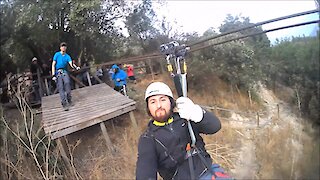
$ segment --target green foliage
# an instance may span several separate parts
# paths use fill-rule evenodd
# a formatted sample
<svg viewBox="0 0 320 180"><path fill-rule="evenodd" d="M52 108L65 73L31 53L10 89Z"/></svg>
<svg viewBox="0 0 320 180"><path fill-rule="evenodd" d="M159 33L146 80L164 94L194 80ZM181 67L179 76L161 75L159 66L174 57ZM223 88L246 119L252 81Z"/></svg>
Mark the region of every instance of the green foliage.
<svg viewBox="0 0 320 180"><path fill-rule="evenodd" d="M23 70L29 66L32 57L36 57L44 63L48 63L48 61L59 48L59 43L63 41L68 42L68 52L73 59L81 58L82 62L95 59L97 63L115 56L119 56L119 52L113 52L117 47L121 47L124 40L119 27L115 25L115 20L122 18L128 13L130 9L125 1L112 0L102 1L97 0L89 1L74 1L70 0L50 1L13 0L11 1L1 1L1 32L1 60L12 65L14 64Z"/></svg>
<svg viewBox="0 0 320 180"><path fill-rule="evenodd" d="M301 98L301 109L303 114L311 118L314 122L320 123L319 116L319 105L320 97L319 90L320 84L319 71L320 73L319 64L319 32L317 37L296 37L291 39L293 40L286 39L277 42L277 43L272 49L272 57L270 62L272 69L269 73L268 77L271 77L271 81L278 82L290 86L296 90Z"/></svg>
<svg viewBox="0 0 320 180"><path fill-rule="evenodd" d="M265 34L260 35L233 42L231 42L216 46L212 46L202 50L194 57L192 62L193 68L190 72L192 78L196 81L200 81L201 77L205 76L206 74L215 73L228 82L240 88L244 88L246 90L253 87L256 82L264 77L263 68L269 58L270 52L270 42ZM249 18L228 15L226 19L219 29L221 33L229 32L233 30L249 26L251 25ZM250 34L263 31L261 27L257 27L217 39L211 41L212 44L233 38L239 37ZM211 37L218 34L211 28L206 31L200 39Z"/></svg>
<svg viewBox="0 0 320 180"><path fill-rule="evenodd" d="M233 85L237 85L238 87L249 88L253 86L254 82L258 80L260 71L257 69L258 63L253 57L253 50L242 42L238 41L239 42L233 42L201 50L198 56L195 59L194 57L191 65L190 72L195 81L200 81L201 78L207 74L211 74L214 73L229 82Z"/></svg>
<svg viewBox="0 0 320 180"><path fill-rule="evenodd" d="M152 39L154 39L159 35L158 30L154 27L156 19L155 20L156 16L152 6L152 1L150 0L143 0L141 4L136 5L132 13L130 13L128 17L126 19L126 26L128 30L130 36L131 42L130 44L132 47L140 49L143 53L150 52L152 52L158 49L161 43L156 41Z"/></svg>

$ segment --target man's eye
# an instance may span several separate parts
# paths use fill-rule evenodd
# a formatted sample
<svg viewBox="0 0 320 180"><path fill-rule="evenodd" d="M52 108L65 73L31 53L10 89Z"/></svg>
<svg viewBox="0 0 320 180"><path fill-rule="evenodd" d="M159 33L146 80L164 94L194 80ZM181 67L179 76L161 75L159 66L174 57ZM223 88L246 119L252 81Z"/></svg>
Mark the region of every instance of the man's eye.
<svg viewBox="0 0 320 180"><path fill-rule="evenodd" d="M161 99L162 102L163 100L163 102L167 100L165 99Z"/></svg>
<svg viewBox="0 0 320 180"><path fill-rule="evenodd" d="M156 102L152 101L151 100L150 104L154 104Z"/></svg>

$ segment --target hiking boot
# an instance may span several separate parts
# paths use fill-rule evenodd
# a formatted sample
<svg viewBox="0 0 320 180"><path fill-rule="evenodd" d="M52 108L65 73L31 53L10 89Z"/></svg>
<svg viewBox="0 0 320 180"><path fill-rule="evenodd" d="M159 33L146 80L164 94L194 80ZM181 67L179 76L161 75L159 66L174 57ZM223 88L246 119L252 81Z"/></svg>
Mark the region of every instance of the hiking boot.
<svg viewBox="0 0 320 180"><path fill-rule="evenodd" d="M69 109L69 107L67 103L66 103L62 104L62 106L64 111L68 111Z"/></svg>

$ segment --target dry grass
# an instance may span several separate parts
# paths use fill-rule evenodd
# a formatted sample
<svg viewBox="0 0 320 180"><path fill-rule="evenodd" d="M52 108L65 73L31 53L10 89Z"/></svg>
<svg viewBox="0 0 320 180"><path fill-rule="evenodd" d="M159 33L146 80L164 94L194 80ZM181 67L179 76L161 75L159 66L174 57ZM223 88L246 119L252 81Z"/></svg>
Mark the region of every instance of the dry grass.
<svg viewBox="0 0 320 180"><path fill-rule="evenodd" d="M197 103L202 105L213 106L215 105L220 107L225 108L242 111L247 111L248 109L252 111L256 111L261 108L261 105L255 101L251 104L250 103L247 92L243 92L235 87L233 87L233 94L230 86L216 76L215 75L211 75L210 79L205 85L203 89L197 89L200 87L194 87L190 86L189 89L189 94L188 94L190 98Z"/></svg>
<svg viewBox="0 0 320 180"><path fill-rule="evenodd" d="M258 176L262 179L270 179L271 177L274 179L319 179L319 138L314 139L310 136L306 134L300 129L288 123L286 126L280 127L269 127L261 131L257 132L257 137L255 138L257 159L261 166Z"/></svg>
<svg viewBox="0 0 320 180"><path fill-rule="evenodd" d="M1 119L0 123L1 131L1 144L5 145L0 147L1 175L2 179L58 179L71 177L74 179L79 179L77 172L71 160L71 166L62 164L58 150L54 141L44 133L40 120L33 111L26 101L24 90L24 82L21 82L13 91L12 95L13 97L12 101L16 102L17 109L9 110L7 112L1 113ZM71 158L72 161L72 154L70 154Z"/></svg>
<svg viewBox="0 0 320 180"><path fill-rule="evenodd" d="M44 135L41 129L40 123L36 123L34 115L31 109L26 102L23 95L18 90L15 94L16 101L18 109L18 116L20 113L21 118L7 120L5 116L1 116L1 125L3 130L1 134L2 138L3 147L1 147L1 163L5 169L5 174L3 174L4 179L9 179L13 178L22 179L56 179L62 171L57 167L58 161L58 156L57 151L54 150L53 146L54 146L50 139Z"/></svg>
<svg viewBox="0 0 320 180"><path fill-rule="evenodd" d="M138 135L134 130L129 123L124 122L121 124L115 124L113 130L109 123L107 126L111 140L116 151L111 152L107 149L105 141L102 135L98 132L94 134L90 134L91 138L83 138L89 135L90 131L76 134L78 137L82 138L81 142L77 148L78 152L75 152L74 156L77 160L75 163L75 165L79 171L82 177L85 177L85 179L133 179L135 176L135 164L137 156L137 147ZM98 127L93 127L93 129L98 130ZM117 121L121 121L125 119L117 119ZM72 143L77 143L79 140L76 141Z"/></svg>

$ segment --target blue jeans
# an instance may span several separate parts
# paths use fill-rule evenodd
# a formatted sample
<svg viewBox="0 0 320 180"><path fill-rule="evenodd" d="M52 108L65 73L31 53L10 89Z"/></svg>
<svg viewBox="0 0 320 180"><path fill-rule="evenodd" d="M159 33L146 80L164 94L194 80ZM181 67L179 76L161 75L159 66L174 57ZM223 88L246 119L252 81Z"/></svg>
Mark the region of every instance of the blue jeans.
<svg viewBox="0 0 320 180"><path fill-rule="evenodd" d="M67 72L58 72L57 79L57 84L61 100L62 105L65 105L68 104L66 103L71 101L71 91L70 78Z"/></svg>

